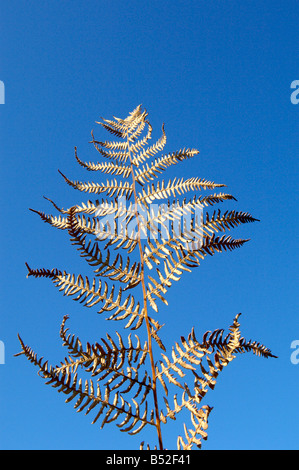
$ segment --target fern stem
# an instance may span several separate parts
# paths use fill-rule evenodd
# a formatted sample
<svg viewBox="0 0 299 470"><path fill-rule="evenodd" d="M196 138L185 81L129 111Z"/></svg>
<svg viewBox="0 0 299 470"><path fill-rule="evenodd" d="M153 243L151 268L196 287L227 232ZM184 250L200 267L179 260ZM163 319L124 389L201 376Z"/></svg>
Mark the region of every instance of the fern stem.
<svg viewBox="0 0 299 470"><path fill-rule="evenodd" d="M159 446L160 450L163 450L163 446L161 428L161 423L159 413L157 390L156 383L157 379L156 375L155 364L153 355L152 340L151 329L149 320L148 316L147 305L147 299L145 282L144 273L144 257L141 239L140 221L139 220L137 199L136 186L136 181L134 171L134 165L131 156L129 141L127 134L127 148L129 156L131 167L132 183L134 198L134 209L136 220L138 232L138 244L140 256L140 264L141 268L140 271L142 290L143 294L144 314L146 324L148 340L148 347L151 366L152 378L152 385L156 422L156 426L158 438Z"/></svg>

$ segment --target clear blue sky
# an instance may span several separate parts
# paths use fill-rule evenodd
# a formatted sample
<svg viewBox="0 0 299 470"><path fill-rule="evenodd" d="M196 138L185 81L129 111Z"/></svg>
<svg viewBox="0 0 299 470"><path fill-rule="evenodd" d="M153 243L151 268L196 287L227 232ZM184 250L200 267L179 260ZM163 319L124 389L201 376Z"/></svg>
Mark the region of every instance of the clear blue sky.
<svg viewBox="0 0 299 470"><path fill-rule="evenodd" d="M0 364L0 449L118 449L137 448L142 439L153 441L148 433L133 438L119 431L113 423L100 430L90 417L74 412L72 404L66 405L63 397L38 377L36 368L22 357L12 357L20 349L16 333L40 355L55 364L67 354L60 346L59 329L63 315L70 314L69 327L84 343L98 341L108 329L121 327L61 295L49 280L26 279L25 260L33 267L55 267L75 272L79 264L77 252L63 233L42 222L29 208L51 212L52 208L42 196L48 196L64 208L91 198L65 185L57 169L74 179L91 180L102 176L85 172L74 160L74 145L84 161L98 161L98 156L89 142L91 130L100 117L125 116L141 102L147 109L157 139L164 121L168 140L166 150L170 152L183 147L194 147L200 150L198 157L171 169L171 175L196 176L223 183L239 201L226 204L226 209L248 211L262 222L242 226L229 234L252 239L243 248L206 259L192 275L187 274L168 293L169 306L160 312L168 346L195 327L198 338L207 330L228 327L236 313L241 312L241 331L246 338L261 341L280 358L267 360L250 354L239 355L222 373L215 389L207 394L205 402L214 407L209 422L209 438L203 445L203 449L298 449L298 405L299 365L291 362L291 343L299 338L298 305L298 198L297 181L298 165L299 105L291 102L291 82L299 79L299 56L298 2L294 0L208 1L130 1L110 0L29 2L24 0L9 0L1 5L0 78L5 84L5 104L0 106L1 132L1 310L0 339L5 345L5 364ZM175 448L177 430L173 425L166 438L168 449ZM87 265L80 263L81 274L89 274ZM98 135L106 138L110 136L97 128Z"/></svg>

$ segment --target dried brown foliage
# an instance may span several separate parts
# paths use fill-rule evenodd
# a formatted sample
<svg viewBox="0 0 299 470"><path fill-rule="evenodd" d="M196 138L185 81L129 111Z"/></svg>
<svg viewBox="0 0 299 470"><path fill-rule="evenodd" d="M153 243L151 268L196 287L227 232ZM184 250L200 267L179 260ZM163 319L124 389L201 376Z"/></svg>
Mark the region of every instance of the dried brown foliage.
<svg viewBox="0 0 299 470"><path fill-rule="evenodd" d="M61 292L88 307L94 307L109 320L125 321L124 327L133 330L145 329L146 339L143 344L138 336L132 341L131 332L126 339L119 333L83 347L79 338L67 332L65 315L60 330L60 337L69 354L58 365L52 366L41 358L19 337L22 354L39 369L39 374L50 385L67 396L66 402L73 402L76 411L94 412L93 423L100 421L102 427L113 420L120 430L134 435L148 425L157 429L158 448L163 449L162 427L183 411L190 414L191 427L184 425L184 434L177 437L177 449L201 448L202 440L207 438L208 417L212 407L201 403L208 390L214 388L219 374L238 354L250 351L259 356L274 357L269 349L257 342L245 340L240 334L239 313L235 317L227 335L222 329L205 333L201 341L197 340L193 328L187 339L181 337L180 342L176 342L168 356L161 337L161 326L156 318L160 302L167 304L166 293L173 283L179 281L184 271L190 271L199 265L206 256L241 247L248 239L234 239L226 233L238 225L257 221L249 213L215 210L198 220L197 210L235 199L231 194L216 192L203 196L197 193L203 190L217 190L226 186L195 177L187 179L181 178L165 181L156 179L171 166L194 157L200 152L189 148L155 157L166 145L166 135L163 125L161 138L154 144L148 145L153 135L147 112L139 106L125 119L102 120L99 124L120 141L97 141L92 132L92 142L101 157L110 161L97 163L83 162L75 151L75 159L85 170L114 175L114 179L97 183L73 181L61 173L67 184L81 192L106 195L107 199L90 201L65 209L60 208L50 199L59 216L50 215L37 211L43 221L68 233L71 242L93 270L93 278L52 268L33 269L26 263L29 277L49 278ZM156 211L152 211L152 203L166 199ZM179 197L192 191L196 194L189 200ZM183 214L188 214L189 224L180 224ZM153 341L160 354L159 362L155 356ZM144 449L144 440L139 447Z"/></svg>

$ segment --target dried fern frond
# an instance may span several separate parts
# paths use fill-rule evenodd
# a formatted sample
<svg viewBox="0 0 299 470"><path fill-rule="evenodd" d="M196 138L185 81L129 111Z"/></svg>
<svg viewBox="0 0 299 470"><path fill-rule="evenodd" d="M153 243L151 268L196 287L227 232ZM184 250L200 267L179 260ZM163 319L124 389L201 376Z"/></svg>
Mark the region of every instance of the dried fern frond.
<svg viewBox="0 0 299 470"><path fill-rule="evenodd" d="M213 332L206 332L203 336L202 343L197 340L193 328L186 341L185 337L181 337L182 347L177 342L172 351L172 362L164 357L164 364L161 360L161 369L157 377L159 378L166 374L170 371L178 373L180 377L184 377L185 373L183 369L192 369L193 373L196 369L196 366L200 366L201 370L206 376L206 382L208 386L213 387L216 382L210 380L211 377L216 378L216 369L219 371L233 359L235 354L239 353L252 351L255 354L260 355L266 358L271 357L277 357L272 354L271 350L258 343L250 341L246 341L240 334L238 319L240 315L239 313L235 318L230 328L230 333L223 339L223 329L218 329ZM209 369L207 372L202 365L202 360L207 358L209 357ZM216 365L213 365L211 357L214 353L214 360ZM198 377L196 373L195 377Z"/></svg>
<svg viewBox="0 0 299 470"><path fill-rule="evenodd" d="M135 301L134 297L130 294L126 297L124 303L121 305L123 291L120 287L115 295L115 285L110 290L107 283L100 280L93 279L92 283L86 275L85 280L81 274L77 275L58 270L57 268L50 269L31 269L26 262L28 270L28 277L31 276L38 278L43 277L50 278L56 287L66 296L75 296L74 300L80 302L85 306L90 308L102 302L102 306L97 313L110 312L117 310L106 319L122 320L130 317L127 327L132 325L133 321L137 321L135 328L139 328L144 320L143 310L141 310L140 303Z"/></svg>
<svg viewBox="0 0 299 470"><path fill-rule="evenodd" d="M195 445L201 449L201 439L207 439L208 416L213 407L205 405L199 409L197 405L202 401L209 388L214 389L218 375L223 369L227 365L235 358L237 353L242 353L251 351L266 358L271 357L276 358L269 349L257 342L247 341L241 336L238 319L241 314L237 314L229 329L229 333L223 339L223 329L218 329L212 332L208 331L203 335L203 339L200 344L195 336L193 328L187 340L181 336L181 346L177 342L172 349L171 360L164 354L162 354L163 359L157 367L156 377L160 382L167 396L169 392L165 380L173 386L183 388L182 405L178 404L175 397L173 410L170 406L168 400L164 397L167 413L164 417L164 422L169 418L176 419L176 414L185 409L190 411L191 419L194 429L189 429L184 425L186 443L180 435L177 442L178 449L189 450ZM195 377L194 386L194 396L190 391L189 387L182 380L190 370ZM203 364L204 360L208 364L205 368ZM199 370L202 376L198 374Z"/></svg>
<svg viewBox="0 0 299 470"><path fill-rule="evenodd" d="M136 181L143 183L148 182L153 179L158 177L162 172L166 170L169 166L177 164L177 163L186 159L191 158L199 153L199 151L195 149L183 149L161 157L152 161L150 166L147 164L140 169L135 169L135 175Z"/></svg>
<svg viewBox="0 0 299 470"><path fill-rule="evenodd" d="M71 367L73 371L74 364L77 370L78 365L84 366L94 376L109 368L116 370L120 369L126 364L138 369L144 364L148 351L148 345L146 340L142 347L139 336L135 335L137 343L134 347L130 333L127 339L129 346L125 346L122 336L116 331L118 342L118 346L110 335L106 334L107 340L101 338L101 343L97 342L94 344L87 343L85 350L80 339L73 334L68 333L69 329L65 327L66 320L70 317L66 315L63 319L60 330L60 336L63 342L63 346L67 348L69 353L70 364L65 363L61 363L61 366L56 366L56 371L62 368Z"/></svg>
<svg viewBox="0 0 299 470"><path fill-rule="evenodd" d="M116 420L121 416L125 415L125 417L120 423L116 423L120 430L128 433L132 435L141 431L147 424L155 426L153 417L154 413L152 409L149 416L147 401L142 412L137 400L131 399L131 402L124 400L120 392L112 393L108 385L102 393L99 383L96 388L92 379L83 381L78 378L78 373L71 373L70 370L64 369L61 371L48 364L48 360L43 362L43 358L38 358L36 353L22 341L21 337L18 335L22 350L18 355L24 354L28 360L39 368L38 372L41 377L46 380L46 384L49 384L58 391L68 395L68 399L64 400L68 403L75 399L74 408L79 412L85 410L86 415L92 410L97 407L97 413L91 424L97 422L100 416L104 416L101 425L101 429L106 424Z"/></svg>
<svg viewBox="0 0 299 470"><path fill-rule="evenodd" d="M87 343L85 350L80 340L75 335L67 334L68 329L65 329L65 322L68 317L66 315L61 326L60 335L63 340L63 346L67 347L69 351L69 356L62 361L59 366L55 367L56 372L77 371L78 367L85 368L85 372L90 372L92 377L97 377L97 381L107 380L103 386L109 386L110 391L115 390L125 384L127 386L120 392L124 394L137 389L133 398L136 399L142 392L142 397L140 404L144 403L146 397L151 390L151 382L145 370L140 379L138 369L144 364L148 351L147 341L142 348L139 337L135 335L137 339L137 344L134 348L130 336L128 339L129 347L125 347L124 342L120 334L116 332L118 339L119 345L117 345L110 335L106 334L107 340L101 338L101 344L98 342L91 345Z"/></svg>
<svg viewBox="0 0 299 470"><path fill-rule="evenodd" d="M241 224L247 223L251 223L259 220L251 216L248 212L244 213L245 212L237 212L233 210L231 211L226 211L223 215L219 209L218 211L213 212L212 216L209 215L209 213L206 213L206 217L203 226L203 233L209 234L213 232L229 230Z"/></svg>
<svg viewBox="0 0 299 470"><path fill-rule="evenodd" d="M200 449L202 445L201 439L206 440L208 436L206 430L208 426L208 417L212 409L212 408L206 405L196 412L197 413L191 412L191 418L194 429L187 429L186 425L184 425L184 429L186 441L186 443L181 436L178 436L177 442L177 446L178 450L190 450L193 448L194 444ZM200 438L196 436L200 434Z"/></svg>
<svg viewBox="0 0 299 470"><path fill-rule="evenodd" d="M91 162L87 163L80 160L77 154L77 149L75 146L75 157L77 161L81 166L89 171L100 171L104 173L114 174L119 175L123 175L124 177L128 177L131 171L130 167L126 165L115 164L111 163L95 163Z"/></svg>
<svg viewBox="0 0 299 470"><path fill-rule="evenodd" d="M165 145L167 140L164 128L164 124L162 127L162 135L160 139L154 144L150 146L145 150L144 150L131 160L132 164L136 166L143 162L147 159L151 157L160 151L162 151ZM132 153L135 153L133 148Z"/></svg>
<svg viewBox="0 0 299 470"><path fill-rule="evenodd" d="M84 183L77 181L72 181L69 179L59 170L59 172L63 177L67 184L76 189L80 191L98 194L106 192L108 196L122 196L124 195L129 198L132 194L133 189L131 185L127 182L123 184L115 179L110 181L108 179L106 183L100 183L102 184L90 182Z"/></svg>
<svg viewBox="0 0 299 470"><path fill-rule="evenodd" d="M147 208L149 207L148 205L153 201L167 198L171 196L175 197L189 191L194 191L204 189L214 189L218 187L224 187L224 184L219 184L202 179L200 178L195 177L184 180L184 178L170 180L166 183L162 180L157 182L156 187L153 183L142 188L142 193L139 192L137 198L137 204L143 205Z"/></svg>
<svg viewBox="0 0 299 470"><path fill-rule="evenodd" d="M22 351L16 355L23 355L38 368L38 373L50 385L67 396L66 402L73 401L75 410L87 413L96 410L93 424L101 418L101 427L113 421L121 431L136 434L148 425L156 431L160 450L164 449L161 428L185 413L190 417L190 424L184 424L184 434L177 437L177 448L182 451L201 447L202 441L207 439L208 418L212 408L201 404L208 390L214 389L220 372L240 353L250 352L261 357L275 357L269 349L260 343L242 338L237 314L225 337L223 328L206 332L201 341L197 340L193 328L188 336L175 343L169 354L161 335L162 324L150 315L150 308L159 314L159 301L167 305L167 290L187 272L191 272L209 255L231 251L244 245L249 238L234 238L226 233L242 225L258 221L248 212L225 209L207 212L211 206L237 201L232 194L216 191L226 185L192 175L186 178L159 179L168 169L198 155L199 150L189 147L159 155L165 148L167 140L164 124L161 137L152 144L153 129L146 110L139 104L125 119L116 117L95 121L116 140L97 139L91 131L91 142L103 161L83 161L74 150L76 162L85 170L100 176L98 181L84 182L70 179L59 171L67 185L83 193L94 195L102 194L101 199L83 201L65 210L51 199L45 197L59 214L55 215L32 209L44 222L68 234L70 242L93 271L93 277L80 274L76 275L59 269L33 269L26 263L29 277L50 279L64 296L69 297L87 307L97 307L99 313L105 313L108 320L125 321L124 328L141 331L134 344L130 333L125 341L119 332L115 332L115 338L108 334L92 344L88 341L85 345L65 327L68 316L64 316L60 331L63 347L67 348L67 355L54 368L37 355L19 336ZM164 402L166 408L162 409L160 403L160 391ZM103 176L107 174L114 178L103 181ZM142 332L145 336L142 347L141 337ZM145 449L143 440L139 448ZM193 193L188 200L186 193Z"/></svg>
<svg viewBox="0 0 299 470"><path fill-rule="evenodd" d="M237 354L251 351L255 354L266 358L271 357L275 358L270 349L257 342L248 341L241 337L238 319L241 314L237 314L229 330L231 331L223 338L224 329L218 329L212 332L209 331L204 334L201 343L197 340L193 328L187 339L181 336L181 345L176 342L172 349L171 360L164 354L162 354L162 359L157 367L157 378L161 383L167 396L168 390L165 382L165 378L171 383L184 389L184 385L180 380L186 376L186 370L191 370L196 380L196 385L195 389L197 397L196 400L199 403L207 391L207 387L214 388L218 374ZM208 370L204 367L203 360L207 361ZM203 377L199 376L197 372L198 367L203 375Z"/></svg>
<svg viewBox="0 0 299 470"><path fill-rule="evenodd" d="M68 230L71 238L71 243L77 246L77 248L80 252L80 256L84 257L90 266L95 267L94 272L97 276L103 276L108 277L113 280L117 280L124 283L128 283L127 288L131 288L137 286L141 280L140 273L140 263L134 263L130 265L131 261L128 256L125 266L122 257L119 253L114 260L115 261L110 262L110 253L108 249L105 259L103 253L99 246L98 241L91 245L91 240L86 244L86 234L81 232L81 227L79 226L75 217L76 207L72 207L69 212L68 221L69 226Z"/></svg>

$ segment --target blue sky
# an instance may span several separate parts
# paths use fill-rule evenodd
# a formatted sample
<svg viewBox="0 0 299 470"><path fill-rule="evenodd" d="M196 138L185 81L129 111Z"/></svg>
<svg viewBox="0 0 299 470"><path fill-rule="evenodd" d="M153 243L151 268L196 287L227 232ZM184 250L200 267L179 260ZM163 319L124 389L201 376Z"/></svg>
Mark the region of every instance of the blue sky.
<svg viewBox="0 0 299 470"><path fill-rule="evenodd" d="M1 396L0 449L117 449L138 448L141 440L157 442L147 431L134 438L119 432L113 423L100 430L90 417L75 412L71 404L66 405L63 397L38 377L36 368L23 358L12 356L20 350L16 333L40 355L55 364L67 354L61 347L59 330L63 315L69 314L69 329L85 341L95 342L109 331L122 328L59 293L50 281L26 279L25 260L33 267L53 267L90 274L65 235L42 222L29 208L52 212L52 208L42 196L47 196L64 208L91 198L66 186L57 169L74 179L86 181L104 176L85 172L74 160L74 145L83 161L98 161L98 156L89 142L91 129L95 129L100 137L110 138L94 123L101 117L125 117L141 102L148 111L156 139L160 137L163 121L168 139L165 151L169 152L185 147L195 147L201 152L196 158L171 168L169 176L199 177L226 184L227 188L238 200L226 203L225 209L247 211L261 221L232 230L231 236L252 239L243 248L206 259L192 274L187 273L168 293L169 306L160 310L166 342L169 347L194 326L199 339L206 330L228 328L237 312L241 312L241 332L246 338L260 341L272 350L278 359L262 359L250 354L239 355L222 373L215 389L207 394L205 402L214 407L209 422L209 436L202 449L298 449L298 382L299 366L291 361L292 342L299 340L297 255L298 209L297 177L299 105L291 102L291 82L299 79L298 34L298 1L169 1L53 1L34 2L11 0L1 6L0 79L5 83L5 104L0 106L1 132L1 307L0 340L5 344L5 364L0 364ZM176 434L184 432L179 424L166 433L167 449L175 448Z"/></svg>

